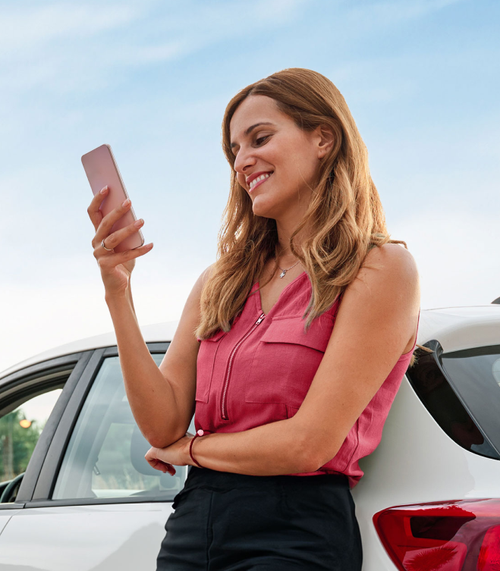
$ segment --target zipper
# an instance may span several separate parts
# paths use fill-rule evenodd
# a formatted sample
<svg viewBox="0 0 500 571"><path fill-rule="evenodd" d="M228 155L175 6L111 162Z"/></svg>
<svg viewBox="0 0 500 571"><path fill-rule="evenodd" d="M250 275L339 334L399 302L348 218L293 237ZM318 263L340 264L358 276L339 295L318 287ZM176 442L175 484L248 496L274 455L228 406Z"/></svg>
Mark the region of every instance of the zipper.
<svg viewBox="0 0 500 571"><path fill-rule="evenodd" d="M265 314L263 312L257 320L250 329L238 342L234 347L229 357L228 364L226 371L221 398L221 416L223 420L229 420L227 410L227 393L231 375L233 362L235 356L238 350L243 343L252 333L265 318Z"/></svg>

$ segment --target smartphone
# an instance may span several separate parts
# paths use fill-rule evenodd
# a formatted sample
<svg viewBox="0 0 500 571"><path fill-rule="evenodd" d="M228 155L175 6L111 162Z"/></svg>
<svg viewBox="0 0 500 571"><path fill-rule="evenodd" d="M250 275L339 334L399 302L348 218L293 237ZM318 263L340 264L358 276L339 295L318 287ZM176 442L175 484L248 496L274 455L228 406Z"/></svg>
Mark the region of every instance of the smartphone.
<svg viewBox="0 0 500 571"><path fill-rule="evenodd" d="M128 197L123 181L121 177L113 154L109 145L104 144L82 156L81 160L93 193L95 196L105 186L109 186L109 191L100 208L103 214L106 215L114 209L122 204ZM114 248L115 252L121 252L132 249L138 248L144 244L144 238L142 233L139 229ZM137 219L132 207L126 214L113 225L111 232L113 232L131 224Z"/></svg>

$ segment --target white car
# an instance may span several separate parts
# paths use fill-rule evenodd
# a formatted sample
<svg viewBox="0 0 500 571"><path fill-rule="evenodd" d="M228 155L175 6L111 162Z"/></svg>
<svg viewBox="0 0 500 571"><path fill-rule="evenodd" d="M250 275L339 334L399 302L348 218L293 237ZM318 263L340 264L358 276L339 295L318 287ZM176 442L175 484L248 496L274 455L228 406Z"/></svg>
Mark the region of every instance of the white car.
<svg viewBox="0 0 500 571"><path fill-rule="evenodd" d="M179 468L175 478L152 469L143 458L148 446L135 424L124 392L114 336L110 334L66 345L33 358L0 375L0 570L5 571L153 571L173 498L182 486L187 469ZM388 418L381 444L373 455L361 461L365 475L353 492L363 540L364 571L499 571L500 565L500 305L422 310L418 342L433 349L433 353L420 352L418 364L407 373ZM160 362L174 331L174 323L143 328L145 337L156 362Z"/></svg>

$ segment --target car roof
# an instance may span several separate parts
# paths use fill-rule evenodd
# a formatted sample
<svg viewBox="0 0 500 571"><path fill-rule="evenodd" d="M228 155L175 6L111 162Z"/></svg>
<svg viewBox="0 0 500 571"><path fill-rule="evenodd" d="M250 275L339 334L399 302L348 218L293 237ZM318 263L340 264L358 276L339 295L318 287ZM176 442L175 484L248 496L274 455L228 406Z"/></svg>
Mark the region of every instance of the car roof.
<svg viewBox="0 0 500 571"><path fill-rule="evenodd" d="M94 349L116 346L116 337L114 331L99 335L85 338L55 347L27 359L15 365L4 371L0 372L0 378L32 365L55 358ZM177 327L178 321L141 326L142 335L147 343L162 342L170 342Z"/></svg>
<svg viewBox="0 0 500 571"><path fill-rule="evenodd" d="M435 339L439 341L445 352L455 351L474 347L500 344L500 304L489 304L478 306L433 308L421 310L418 338L417 342L421 345ZM114 332L86 338L56 347L27 359L0 373L0 377L4 377L23 368L54 358L84 351L116 345L116 338ZM171 341L177 326L178 322L157 323L141 327L145 341L149 343Z"/></svg>
<svg viewBox="0 0 500 571"><path fill-rule="evenodd" d="M458 351L473 347L500 345L500 305L496 304L478 306L437 308L435 309L422 311L419 329L418 342L421 345L434 339L440 342L444 352Z"/></svg>

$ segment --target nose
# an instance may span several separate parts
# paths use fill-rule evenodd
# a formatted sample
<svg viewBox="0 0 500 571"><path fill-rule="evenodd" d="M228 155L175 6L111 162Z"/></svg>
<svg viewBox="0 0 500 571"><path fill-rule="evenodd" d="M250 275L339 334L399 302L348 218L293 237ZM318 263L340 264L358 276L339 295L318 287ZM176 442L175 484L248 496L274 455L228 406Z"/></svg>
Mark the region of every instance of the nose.
<svg viewBox="0 0 500 571"><path fill-rule="evenodd" d="M237 153L234 163L234 169L238 174L245 175L248 171L255 163L255 157L253 154L252 149L244 146L241 146Z"/></svg>

